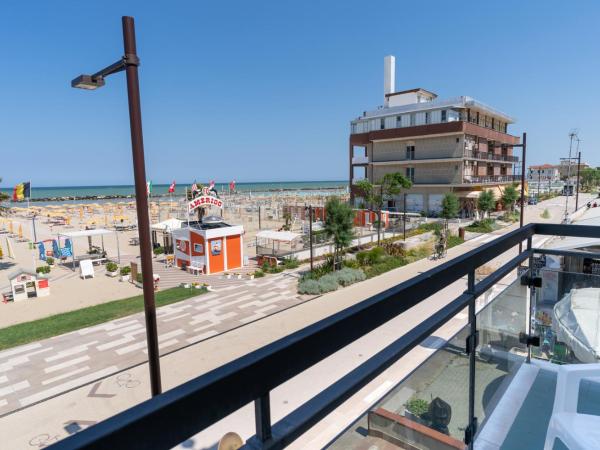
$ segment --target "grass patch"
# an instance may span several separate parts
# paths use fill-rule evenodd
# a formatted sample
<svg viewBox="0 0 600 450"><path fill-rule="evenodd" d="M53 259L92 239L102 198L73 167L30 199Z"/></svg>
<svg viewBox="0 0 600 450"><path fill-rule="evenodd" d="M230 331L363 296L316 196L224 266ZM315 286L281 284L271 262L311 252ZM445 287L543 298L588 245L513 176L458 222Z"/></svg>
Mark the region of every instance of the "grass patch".
<svg viewBox="0 0 600 450"><path fill-rule="evenodd" d="M0 350L17 346L63 334L123 317L139 312L144 310L143 295L109 302L59 314L37 320L14 325L0 329ZM189 289L178 287L155 292L156 307L164 306L206 293L206 289Z"/></svg>
<svg viewBox="0 0 600 450"><path fill-rule="evenodd" d="M454 235L450 235L447 240L447 247L448 249L456 246L461 244L465 242L460 236Z"/></svg>
<svg viewBox="0 0 600 450"><path fill-rule="evenodd" d="M498 228L497 224L496 224L495 220L487 218L485 219L473 222L473 223L465 228L466 230L471 232L486 233L492 232Z"/></svg>

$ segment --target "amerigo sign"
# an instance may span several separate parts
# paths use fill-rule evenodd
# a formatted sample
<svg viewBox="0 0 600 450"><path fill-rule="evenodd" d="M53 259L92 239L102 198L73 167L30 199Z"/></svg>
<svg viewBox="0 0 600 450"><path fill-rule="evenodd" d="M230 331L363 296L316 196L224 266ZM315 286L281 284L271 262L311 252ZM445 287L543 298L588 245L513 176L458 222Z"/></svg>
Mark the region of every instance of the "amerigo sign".
<svg viewBox="0 0 600 450"><path fill-rule="evenodd" d="M223 201L216 197L207 195L204 195L197 197L192 200L188 203L188 211L190 212L200 207L207 207L214 206L219 208L223 208Z"/></svg>

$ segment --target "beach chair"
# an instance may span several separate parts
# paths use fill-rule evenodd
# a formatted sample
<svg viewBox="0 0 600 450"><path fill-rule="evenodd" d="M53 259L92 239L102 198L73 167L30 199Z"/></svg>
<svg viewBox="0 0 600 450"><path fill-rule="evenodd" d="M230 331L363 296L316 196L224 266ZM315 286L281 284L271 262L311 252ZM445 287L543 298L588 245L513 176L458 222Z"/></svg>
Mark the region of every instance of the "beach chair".
<svg viewBox="0 0 600 450"><path fill-rule="evenodd" d="M553 411L548 427L544 450L552 450L556 439L560 439L569 450L587 450L600 448L600 416L578 413L578 408L580 388L580 382L585 379L595 383L600 383L600 364L574 364L560 366L558 372Z"/></svg>
<svg viewBox="0 0 600 450"><path fill-rule="evenodd" d="M93 263L91 259L87 259L85 260L81 260L79 264L80 268L80 276L82 279L86 279L88 277L94 278L94 270Z"/></svg>
<svg viewBox="0 0 600 450"><path fill-rule="evenodd" d="M61 250L61 253L63 257L72 257L73 255L72 247L72 243L70 239L66 239L65 242L65 244Z"/></svg>
<svg viewBox="0 0 600 450"><path fill-rule="evenodd" d="M38 244L39 258L41 261L46 261L46 250L44 245L42 241Z"/></svg>

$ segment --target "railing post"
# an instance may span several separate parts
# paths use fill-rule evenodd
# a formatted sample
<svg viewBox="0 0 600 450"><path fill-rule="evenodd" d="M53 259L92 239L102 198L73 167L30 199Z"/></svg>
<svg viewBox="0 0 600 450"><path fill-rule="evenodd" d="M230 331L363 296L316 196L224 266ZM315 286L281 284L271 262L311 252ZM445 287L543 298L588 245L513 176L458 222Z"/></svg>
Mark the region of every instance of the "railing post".
<svg viewBox="0 0 600 450"><path fill-rule="evenodd" d="M470 330L466 345L466 350L469 356L468 410L468 424L465 433L465 442L471 450L473 449L473 443L477 428L477 419L475 416L475 367L476 362L475 358L478 341L478 335L475 310L476 297L474 293L475 291L475 271L471 270L468 275L467 293L472 295L471 301L469 302L468 311Z"/></svg>
<svg viewBox="0 0 600 450"><path fill-rule="evenodd" d="M535 286L530 286L530 294L528 300L529 304L527 306L528 315L527 332L529 336L533 336L533 332L532 325L534 320L535 314L535 298L536 290ZM529 277L532 278L534 277L534 266L534 256L533 251L529 257ZM531 361L531 347L529 344L527 347L527 355L526 362L529 364ZM527 250L532 250L532 237L530 236L527 240Z"/></svg>
<svg viewBox="0 0 600 450"><path fill-rule="evenodd" d="M264 443L272 437L272 436L269 392L254 401L255 409L255 415L256 435L259 440Z"/></svg>

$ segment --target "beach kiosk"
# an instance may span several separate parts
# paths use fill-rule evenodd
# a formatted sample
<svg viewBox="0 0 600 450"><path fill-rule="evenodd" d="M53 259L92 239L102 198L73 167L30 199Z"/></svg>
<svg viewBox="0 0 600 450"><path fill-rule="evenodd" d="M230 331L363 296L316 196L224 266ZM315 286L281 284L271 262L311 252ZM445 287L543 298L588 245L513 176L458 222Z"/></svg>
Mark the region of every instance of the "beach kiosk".
<svg viewBox="0 0 600 450"><path fill-rule="evenodd" d="M13 301L19 301L34 297L44 297L50 295L49 280L46 278L41 278L37 273L23 269L19 269L8 276L11 288Z"/></svg>
<svg viewBox="0 0 600 450"><path fill-rule="evenodd" d="M212 274L241 268L243 264L243 226L226 224L221 217L213 216L207 216L200 222L195 222L188 225L184 224L182 228L171 230L174 246L175 263L178 267L186 269L193 273Z"/></svg>

